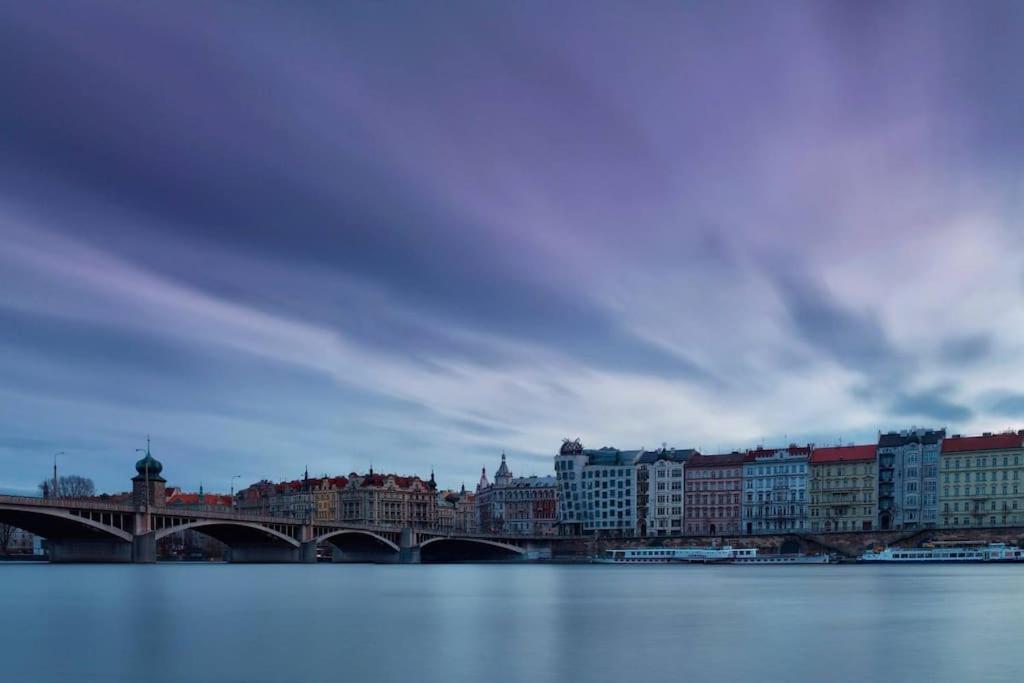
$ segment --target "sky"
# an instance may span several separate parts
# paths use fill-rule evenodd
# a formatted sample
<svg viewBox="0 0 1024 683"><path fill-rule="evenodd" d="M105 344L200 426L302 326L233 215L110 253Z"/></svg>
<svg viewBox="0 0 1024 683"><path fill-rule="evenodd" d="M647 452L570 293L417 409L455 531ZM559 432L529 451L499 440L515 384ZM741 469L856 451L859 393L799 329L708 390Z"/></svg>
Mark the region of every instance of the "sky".
<svg viewBox="0 0 1024 683"><path fill-rule="evenodd" d="M0 490L31 490L49 472L57 450L62 471L93 477L99 490L124 491L148 434L170 484L219 492L251 481L368 470L428 474L433 467L442 486L474 485L484 465L492 473L504 451L515 475L547 474L563 436L588 446L697 448L708 454L763 444L873 442L879 430L942 426L963 434L1024 426L1024 76L1024 4L1012 2L359 2L4 3L0 10Z"/></svg>

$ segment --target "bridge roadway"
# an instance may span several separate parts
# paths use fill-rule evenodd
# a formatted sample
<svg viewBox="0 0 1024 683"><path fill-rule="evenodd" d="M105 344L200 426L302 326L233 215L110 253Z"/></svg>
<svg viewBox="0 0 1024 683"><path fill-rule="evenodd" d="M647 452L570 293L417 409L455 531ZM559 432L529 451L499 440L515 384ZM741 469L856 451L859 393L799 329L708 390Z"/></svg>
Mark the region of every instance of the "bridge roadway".
<svg viewBox="0 0 1024 683"><path fill-rule="evenodd" d="M318 522L232 511L204 510L111 503L93 500L51 499L0 495L0 521L47 538L51 562L114 562L155 563L157 542L164 537L190 529L214 537L228 546L230 562L316 562L316 546L326 543L332 545L334 562L365 561L388 563L418 563L422 561L483 560L517 560L551 558L554 537L501 536L478 534L453 534L434 529L380 525L372 526Z"/></svg>

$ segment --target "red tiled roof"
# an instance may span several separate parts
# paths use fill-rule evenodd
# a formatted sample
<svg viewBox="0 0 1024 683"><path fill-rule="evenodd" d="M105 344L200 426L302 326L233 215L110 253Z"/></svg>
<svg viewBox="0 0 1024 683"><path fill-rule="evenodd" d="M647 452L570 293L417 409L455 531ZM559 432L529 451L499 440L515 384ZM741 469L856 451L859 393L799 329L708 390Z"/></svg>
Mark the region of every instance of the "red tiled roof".
<svg viewBox="0 0 1024 683"><path fill-rule="evenodd" d="M1016 433L1007 433L984 436L958 437L948 437L942 441L942 453L985 451L992 450L1017 449L1024 446L1024 436Z"/></svg>
<svg viewBox="0 0 1024 683"><path fill-rule="evenodd" d="M812 451L810 462L816 464L856 461L873 461L876 457L876 444L860 445L816 448Z"/></svg>
<svg viewBox="0 0 1024 683"><path fill-rule="evenodd" d="M397 487L403 489L409 489L417 482L426 489L427 487L426 483L417 476L401 476L390 474L375 474L362 477L361 487L369 487L373 486L380 487L384 486L388 479L392 479Z"/></svg>
<svg viewBox="0 0 1024 683"><path fill-rule="evenodd" d="M204 494L201 501L198 493L184 493L177 489L173 489L171 493L167 497L166 504L171 505L200 505L221 506L230 507L233 503L230 495L214 494Z"/></svg>

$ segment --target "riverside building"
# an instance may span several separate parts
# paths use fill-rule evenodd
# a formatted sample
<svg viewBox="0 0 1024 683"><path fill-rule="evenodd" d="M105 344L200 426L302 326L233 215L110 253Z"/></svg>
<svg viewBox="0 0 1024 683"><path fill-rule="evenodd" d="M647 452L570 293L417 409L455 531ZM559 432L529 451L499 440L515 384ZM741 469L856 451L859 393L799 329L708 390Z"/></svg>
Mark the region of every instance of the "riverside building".
<svg viewBox="0 0 1024 683"><path fill-rule="evenodd" d="M1020 526L1024 520L1024 498L1022 494L1024 463L1024 430L999 434L985 433L980 436L965 437L955 435L943 440L940 462L941 489L940 500L941 511L940 522L943 527L972 527Z"/></svg>
<svg viewBox="0 0 1024 683"><path fill-rule="evenodd" d="M663 447L659 450L642 452L635 458L636 480L645 484L643 493L637 491L636 497L638 509L636 520L636 531L641 536L681 535L684 524L684 470L688 459L698 453L692 449L676 450ZM618 463L612 463L612 469L619 467Z"/></svg>
<svg viewBox="0 0 1024 683"><path fill-rule="evenodd" d="M561 533L570 534L595 533L614 536L631 536L639 532L638 517L637 460L644 451L622 451L616 448L584 449L579 439L572 441L565 439L555 460L555 467L559 498L559 525ZM644 506L645 512L649 492L645 487Z"/></svg>
<svg viewBox="0 0 1024 683"><path fill-rule="evenodd" d="M945 430L915 429L898 432L891 432L880 435L877 449L878 471L878 524L880 529L913 529L936 526L938 522L938 466Z"/></svg>
<svg viewBox="0 0 1024 683"><path fill-rule="evenodd" d="M810 519L811 531L824 532L872 530L877 516L876 489L876 444L814 448L810 457Z"/></svg>
<svg viewBox="0 0 1024 683"><path fill-rule="evenodd" d="M475 494L474 504L476 509L478 528L485 533L500 533L530 535L545 535L555 533L558 519L558 498L556 477L548 476L513 477L506 460L506 456L502 453L500 466L496 472L493 484L488 481L484 467Z"/></svg>
<svg viewBox="0 0 1024 683"><path fill-rule="evenodd" d="M809 462L811 446L798 446L791 444L788 448L768 449L761 447L745 453L744 474L744 496L742 506L742 525L744 533L753 534L804 531L809 529L807 495Z"/></svg>
<svg viewBox="0 0 1024 683"><path fill-rule="evenodd" d="M727 454L713 455L692 454L685 464L685 529L688 534L703 535L741 534L741 514L740 509L743 486L743 469L745 454L737 452Z"/></svg>

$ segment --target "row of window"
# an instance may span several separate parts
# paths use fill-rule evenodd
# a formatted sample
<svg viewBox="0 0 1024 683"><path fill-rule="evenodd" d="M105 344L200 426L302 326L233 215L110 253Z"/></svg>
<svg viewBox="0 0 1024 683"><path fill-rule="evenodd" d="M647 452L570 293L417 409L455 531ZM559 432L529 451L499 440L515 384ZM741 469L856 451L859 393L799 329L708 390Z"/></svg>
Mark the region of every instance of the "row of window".
<svg viewBox="0 0 1024 683"><path fill-rule="evenodd" d="M971 466L971 458L944 458L943 469L949 469L953 468L958 469ZM995 456L988 457L984 456L974 457L974 467L998 467L999 457ZM1020 465L1020 455L1013 455L1012 458L1006 454L1001 457L1003 467L1009 466L1011 461L1014 466Z"/></svg>

